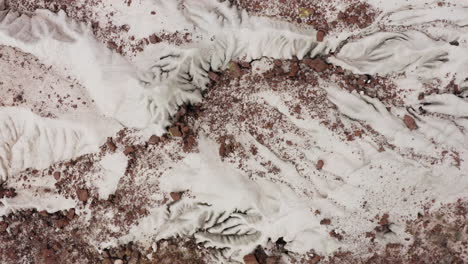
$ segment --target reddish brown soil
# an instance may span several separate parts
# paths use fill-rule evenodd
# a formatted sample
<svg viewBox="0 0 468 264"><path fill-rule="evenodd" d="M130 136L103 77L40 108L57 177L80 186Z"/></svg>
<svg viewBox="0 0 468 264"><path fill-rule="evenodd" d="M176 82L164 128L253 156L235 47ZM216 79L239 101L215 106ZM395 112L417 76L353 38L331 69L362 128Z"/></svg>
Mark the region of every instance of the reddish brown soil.
<svg viewBox="0 0 468 264"><path fill-rule="evenodd" d="M315 29L320 30L326 35L327 32L345 28L350 29L363 28L371 24L374 20L378 12L366 3L356 0L345 1L344 9L338 10L332 1L308 0L271 0L267 1L259 0L229 0L233 3L248 11L249 13L261 16L270 16L279 17L285 20L302 24L312 25Z"/></svg>

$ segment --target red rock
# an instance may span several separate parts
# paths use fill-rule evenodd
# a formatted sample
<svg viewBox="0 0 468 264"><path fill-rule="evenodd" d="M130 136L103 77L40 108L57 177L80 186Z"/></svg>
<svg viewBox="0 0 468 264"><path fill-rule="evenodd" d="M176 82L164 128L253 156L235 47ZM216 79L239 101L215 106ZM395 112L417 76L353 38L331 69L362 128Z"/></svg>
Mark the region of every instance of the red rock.
<svg viewBox="0 0 468 264"><path fill-rule="evenodd" d="M128 146L125 148L123 153L126 155L128 155L135 152L135 148L132 146Z"/></svg>
<svg viewBox="0 0 468 264"><path fill-rule="evenodd" d="M189 135L187 139L187 144L188 144L192 146L196 143L196 140L194 136L193 135Z"/></svg>
<svg viewBox="0 0 468 264"><path fill-rule="evenodd" d="M53 173L53 176L55 180L59 180L61 176L61 173L57 171Z"/></svg>
<svg viewBox="0 0 468 264"><path fill-rule="evenodd" d="M243 259L245 264L259 264L256 258L253 254L251 254L244 256L244 258Z"/></svg>
<svg viewBox="0 0 468 264"><path fill-rule="evenodd" d="M318 58L314 59L306 58L305 60L304 58L304 63L315 71L320 72L322 72L328 69L328 64L322 59Z"/></svg>
<svg viewBox="0 0 468 264"><path fill-rule="evenodd" d="M113 41L108 41L108 43L107 43L109 48L112 50L116 50L118 49L118 45Z"/></svg>
<svg viewBox="0 0 468 264"><path fill-rule="evenodd" d="M223 142L223 144L221 144L219 150L219 154L221 157L225 157L226 155L227 149L226 151L226 146Z"/></svg>
<svg viewBox="0 0 468 264"><path fill-rule="evenodd" d="M75 216L75 210L76 209L73 208L69 209L66 216L69 220L73 220Z"/></svg>
<svg viewBox="0 0 468 264"><path fill-rule="evenodd" d="M46 217L49 216L48 212L44 210L40 211L39 210L39 215L44 216L42 217Z"/></svg>
<svg viewBox="0 0 468 264"><path fill-rule="evenodd" d="M88 190L84 189L78 189L77 192L77 197L79 201L86 202L88 200L89 196Z"/></svg>
<svg viewBox="0 0 468 264"><path fill-rule="evenodd" d="M16 197L17 194L15 189L11 188L7 189L0 189L0 198L4 198L4 197L8 198L12 198Z"/></svg>
<svg viewBox="0 0 468 264"><path fill-rule="evenodd" d="M153 135L149 138L148 143L150 145L155 145L159 143L160 142L160 138L158 136L154 135Z"/></svg>
<svg viewBox="0 0 468 264"><path fill-rule="evenodd" d="M173 201L177 201L181 199L183 194L183 192L171 192L170 195L173 200Z"/></svg>
<svg viewBox="0 0 468 264"><path fill-rule="evenodd" d="M108 148L111 152L114 152L117 148L117 147L113 141L112 138L108 138L106 144Z"/></svg>
<svg viewBox="0 0 468 264"><path fill-rule="evenodd" d="M261 246L259 246L255 249L254 254L254 255L258 263L265 264L267 260L268 256L264 250Z"/></svg>
<svg viewBox="0 0 468 264"><path fill-rule="evenodd" d="M292 62L290 65L290 70L288 76L291 77L296 77L298 72L299 72L300 68L298 63L296 62Z"/></svg>
<svg viewBox="0 0 468 264"><path fill-rule="evenodd" d="M174 126L169 129L169 134L170 132L171 136L176 137L182 137L182 134L179 127L178 126Z"/></svg>
<svg viewBox="0 0 468 264"><path fill-rule="evenodd" d="M320 223L322 225L330 225L331 224L331 220L327 218L325 218L321 220Z"/></svg>
<svg viewBox="0 0 468 264"><path fill-rule="evenodd" d="M69 224L69 220L66 218L61 218L59 219L58 219L54 221L55 227L60 229L68 225Z"/></svg>
<svg viewBox="0 0 468 264"><path fill-rule="evenodd" d="M317 30L316 37L316 38L318 42L322 42L323 41L325 36L325 32L321 30L319 30L318 32Z"/></svg>
<svg viewBox="0 0 468 264"><path fill-rule="evenodd" d="M153 34L149 36L149 39L150 43L155 44L161 42L161 39L157 36L154 34Z"/></svg>
<svg viewBox="0 0 468 264"><path fill-rule="evenodd" d="M232 78L237 78L241 76L242 74L241 68L240 67L238 63L231 61L228 65L228 72L229 76L234 77Z"/></svg>
<svg viewBox="0 0 468 264"><path fill-rule="evenodd" d="M8 227L8 223L4 222L5 221L0 221L0 233L2 233L6 232L6 231Z"/></svg>
<svg viewBox="0 0 468 264"><path fill-rule="evenodd" d="M379 222L379 225L388 225L389 223L389 216L386 212L382 217Z"/></svg>
<svg viewBox="0 0 468 264"><path fill-rule="evenodd" d="M196 144L196 140L194 136L192 135L188 135L185 139L183 148L185 152L187 152L191 151Z"/></svg>
<svg viewBox="0 0 468 264"><path fill-rule="evenodd" d="M189 133L190 131L190 127L186 126L185 125L182 129L182 133L185 135Z"/></svg>
<svg viewBox="0 0 468 264"><path fill-rule="evenodd" d="M405 124L408 128L408 129L413 130L417 129L418 127L413 117L409 116L410 115L405 115L403 120Z"/></svg>
<svg viewBox="0 0 468 264"><path fill-rule="evenodd" d="M320 256L316 255L311 259L309 260L308 264L318 264L320 262L321 258Z"/></svg>
<svg viewBox="0 0 468 264"><path fill-rule="evenodd" d="M220 78L220 77L217 73L213 72L210 71L208 74L209 79L215 82L218 82Z"/></svg>
<svg viewBox="0 0 468 264"><path fill-rule="evenodd" d="M316 167L318 170L322 170L322 169L324 165L324 161L322 160L318 160L316 166Z"/></svg>
<svg viewBox="0 0 468 264"><path fill-rule="evenodd" d="M275 60L274 62L274 66L279 67L281 67L283 64L281 60Z"/></svg>

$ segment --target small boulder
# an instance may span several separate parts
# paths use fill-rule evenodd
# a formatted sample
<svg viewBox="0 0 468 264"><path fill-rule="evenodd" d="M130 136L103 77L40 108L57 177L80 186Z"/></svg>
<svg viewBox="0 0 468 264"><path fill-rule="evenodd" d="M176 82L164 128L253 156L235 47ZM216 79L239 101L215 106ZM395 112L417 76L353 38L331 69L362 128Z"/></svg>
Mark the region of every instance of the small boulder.
<svg viewBox="0 0 468 264"><path fill-rule="evenodd" d="M176 137L182 137L182 132L181 132L179 127L178 126L174 126L169 129L169 134L170 132L171 136Z"/></svg>
<svg viewBox="0 0 468 264"><path fill-rule="evenodd" d="M322 169L324 165L324 161L322 160L318 160L316 166L316 167L318 170L322 170Z"/></svg>
<svg viewBox="0 0 468 264"><path fill-rule="evenodd" d="M317 30L316 37L316 38L318 42L322 42L324 40L325 36L325 32L321 30L319 30L318 32Z"/></svg>
<svg viewBox="0 0 468 264"><path fill-rule="evenodd" d="M256 258L253 254L249 254L245 256L244 257L243 259L245 264L259 264Z"/></svg>
<svg viewBox="0 0 468 264"><path fill-rule="evenodd" d="M149 40L151 44L155 44L161 42L161 39L157 36L154 34L153 34L149 36Z"/></svg>
<svg viewBox="0 0 468 264"><path fill-rule="evenodd" d="M418 127L414 119L414 118L409 115L405 115L403 120L408 129L412 130L416 130Z"/></svg>
<svg viewBox="0 0 468 264"><path fill-rule="evenodd" d="M135 148L132 146L129 146L125 147L123 154L124 153L126 155L128 155L135 152Z"/></svg>
<svg viewBox="0 0 468 264"><path fill-rule="evenodd" d="M154 135L153 135L149 138L148 143L150 145L155 145L159 143L160 142L160 138L158 136Z"/></svg>
<svg viewBox="0 0 468 264"><path fill-rule="evenodd" d="M54 179L58 181L60 179L61 175L61 173L57 171L53 173L53 175Z"/></svg>
<svg viewBox="0 0 468 264"><path fill-rule="evenodd" d="M77 192L77 197L79 201L86 202L88 200L89 196L88 190L86 189L78 189Z"/></svg>
<svg viewBox="0 0 468 264"><path fill-rule="evenodd" d="M171 192L170 195L173 201L177 201L181 199L183 194L183 192Z"/></svg>
<svg viewBox="0 0 468 264"><path fill-rule="evenodd" d="M318 72L322 72L328 69L328 65L324 60L319 58L314 59L306 58L308 59L304 59L304 63L315 71Z"/></svg>

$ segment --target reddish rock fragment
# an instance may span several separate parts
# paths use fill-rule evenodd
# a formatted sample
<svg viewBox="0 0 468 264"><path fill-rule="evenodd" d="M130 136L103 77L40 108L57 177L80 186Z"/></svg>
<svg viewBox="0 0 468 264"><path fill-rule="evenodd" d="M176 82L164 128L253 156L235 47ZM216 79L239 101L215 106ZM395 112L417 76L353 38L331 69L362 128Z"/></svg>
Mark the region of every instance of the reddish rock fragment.
<svg viewBox="0 0 468 264"><path fill-rule="evenodd" d="M208 74L209 79L215 82L218 82L220 78L220 77L217 73L213 72L210 71Z"/></svg>
<svg viewBox="0 0 468 264"><path fill-rule="evenodd" d="M177 201L181 199L183 194L183 192L171 192L170 195L173 201Z"/></svg>
<svg viewBox="0 0 468 264"><path fill-rule="evenodd" d="M303 62L312 69L317 72L322 72L328 69L328 64L322 59L318 58L314 59L306 58Z"/></svg>
<svg viewBox="0 0 468 264"><path fill-rule="evenodd" d="M325 36L325 32L321 30L319 30L318 32L317 30L316 37L316 38L318 42L322 42L323 41Z"/></svg>
<svg viewBox="0 0 468 264"><path fill-rule="evenodd" d="M193 135L189 135L184 141L184 151L188 152L188 151L192 150L192 149L196 144L196 140L194 136Z"/></svg>
<svg viewBox="0 0 468 264"><path fill-rule="evenodd" d="M128 146L125 148L123 153L126 155L128 155L135 152L135 148L132 146Z"/></svg>
<svg viewBox="0 0 468 264"><path fill-rule="evenodd" d="M73 220L75 216L75 210L76 209L73 208L69 209L66 216L69 220Z"/></svg>
<svg viewBox="0 0 468 264"><path fill-rule="evenodd" d="M409 115L405 115L403 120L405 124L408 128L408 129L413 130L417 129L418 127L414 119L414 118Z"/></svg>
<svg viewBox="0 0 468 264"><path fill-rule="evenodd" d="M88 200L89 196L88 190L86 189L78 189L77 192L77 197L79 201L86 202Z"/></svg>
<svg viewBox="0 0 468 264"><path fill-rule="evenodd" d="M116 50L118 49L118 45L113 41L108 41L108 48L112 50Z"/></svg>
<svg viewBox="0 0 468 264"><path fill-rule="evenodd" d="M389 223L389 216L386 212L382 217L379 222L379 225L388 225Z"/></svg>
<svg viewBox="0 0 468 264"><path fill-rule="evenodd" d="M331 224L331 220L327 218L323 219L320 221L321 226L322 225L330 225Z"/></svg>
<svg viewBox="0 0 468 264"><path fill-rule="evenodd" d="M41 211L39 211L39 215L44 216L42 217L47 217L49 215L47 211L43 210Z"/></svg>
<svg viewBox="0 0 468 264"><path fill-rule="evenodd" d="M226 146L223 142L223 144L221 144L219 150L219 154L221 157L225 157L226 155L227 149L226 151Z"/></svg>
<svg viewBox="0 0 468 264"><path fill-rule="evenodd" d="M63 228L69 224L69 220L66 218L61 218L59 219L54 221L55 227L60 229Z"/></svg>
<svg viewBox="0 0 468 264"><path fill-rule="evenodd" d="M155 145L159 143L160 142L160 138L158 136L154 135L153 135L149 138L148 143L150 145Z"/></svg>
<svg viewBox="0 0 468 264"><path fill-rule="evenodd" d="M290 65L290 67L288 75L290 77L296 77L300 69L299 64L296 62L292 62Z"/></svg>
<svg viewBox="0 0 468 264"><path fill-rule="evenodd" d="M182 137L182 134L179 127L178 126L174 126L169 129L169 134L170 132L171 136L176 137Z"/></svg>
<svg viewBox="0 0 468 264"><path fill-rule="evenodd" d="M112 138L108 138L106 144L108 148L111 152L114 152L117 148L117 147L113 141Z"/></svg>
<svg viewBox="0 0 468 264"><path fill-rule="evenodd" d="M0 199L3 198L13 198L17 195L16 190L12 188L4 189L3 189L1 185L0 188Z"/></svg>
<svg viewBox="0 0 468 264"><path fill-rule="evenodd" d="M316 166L316 167L318 170L322 170L322 169L324 165L324 161L322 160L318 160Z"/></svg>
<svg viewBox="0 0 468 264"><path fill-rule="evenodd" d="M234 62L230 62L228 65L228 69L227 71L230 77L237 78L241 76L242 74L241 68L240 67L238 63Z"/></svg>
<svg viewBox="0 0 468 264"><path fill-rule="evenodd" d="M157 36L154 34L153 34L149 36L149 39L150 43L155 44L161 42L161 39Z"/></svg>
<svg viewBox="0 0 468 264"><path fill-rule="evenodd" d="M185 125L182 129L182 132L184 136L188 134L190 131L190 127L186 126Z"/></svg>
<svg viewBox="0 0 468 264"><path fill-rule="evenodd" d="M53 175L54 179L58 181L60 179L61 175L61 173L57 171L53 173Z"/></svg>
<svg viewBox="0 0 468 264"><path fill-rule="evenodd" d="M313 258L308 261L308 264L318 264L320 262L321 258L319 255L315 255Z"/></svg>
<svg viewBox="0 0 468 264"><path fill-rule="evenodd" d="M245 264L259 264L256 258L253 254L249 254L245 256L244 257L243 259Z"/></svg>
<svg viewBox="0 0 468 264"><path fill-rule="evenodd" d="M5 221L0 221L0 233L2 233L6 232L6 231L8 227L8 223L4 222Z"/></svg>

